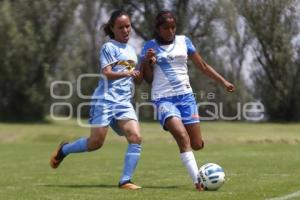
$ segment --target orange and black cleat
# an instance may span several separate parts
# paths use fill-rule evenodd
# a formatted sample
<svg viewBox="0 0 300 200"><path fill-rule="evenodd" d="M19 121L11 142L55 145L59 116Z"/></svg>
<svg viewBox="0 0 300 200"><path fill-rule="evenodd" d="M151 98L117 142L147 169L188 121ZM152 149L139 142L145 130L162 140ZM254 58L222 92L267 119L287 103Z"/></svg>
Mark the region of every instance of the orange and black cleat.
<svg viewBox="0 0 300 200"><path fill-rule="evenodd" d="M65 157L62 152L62 147L66 144L67 144L66 142L62 142L57 148L58 149L54 150L51 156L50 161L50 166L54 169L56 169L63 160Z"/></svg>
<svg viewBox="0 0 300 200"><path fill-rule="evenodd" d="M141 189L143 187L141 187L137 185L136 185L129 180L121 184L119 182L119 187L120 189L133 190Z"/></svg>

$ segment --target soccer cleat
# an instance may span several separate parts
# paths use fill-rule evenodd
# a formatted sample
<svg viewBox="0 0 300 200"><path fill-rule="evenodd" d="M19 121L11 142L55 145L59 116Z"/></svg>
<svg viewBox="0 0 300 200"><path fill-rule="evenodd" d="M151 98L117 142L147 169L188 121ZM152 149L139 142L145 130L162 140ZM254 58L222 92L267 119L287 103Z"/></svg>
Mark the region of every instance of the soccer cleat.
<svg viewBox="0 0 300 200"><path fill-rule="evenodd" d="M204 191L204 185L201 183L195 183L195 186L196 190L200 192L200 191Z"/></svg>
<svg viewBox="0 0 300 200"><path fill-rule="evenodd" d="M65 157L62 152L62 147L66 144L68 143L64 142L61 142L61 143L58 147L52 154L50 160L50 166L54 169L58 167L61 162L62 162Z"/></svg>
<svg viewBox="0 0 300 200"><path fill-rule="evenodd" d="M122 183L119 183L119 187L120 189L133 190L141 189L143 187L141 187L137 185L136 185L129 180L125 182L121 184Z"/></svg>

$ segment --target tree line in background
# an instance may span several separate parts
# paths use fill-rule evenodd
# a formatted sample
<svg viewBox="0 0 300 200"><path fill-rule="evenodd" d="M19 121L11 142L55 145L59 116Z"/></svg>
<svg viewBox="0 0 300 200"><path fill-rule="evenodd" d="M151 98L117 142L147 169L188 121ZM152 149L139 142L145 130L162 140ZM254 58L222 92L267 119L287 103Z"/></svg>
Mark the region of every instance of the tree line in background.
<svg viewBox="0 0 300 200"><path fill-rule="evenodd" d="M162 9L173 10L177 17L177 33L189 36L204 59L219 72L236 85L237 89L235 93L228 95L222 87L201 74L194 66L190 65L189 70L191 84L196 95L198 101L211 101L222 104L223 114L227 116L235 116L238 111L238 105L251 101L261 101L265 107L268 120L291 121L300 121L300 23L300 3L296 0L248 0L244 1L234 0L183 0L165 1L155 0L151 1L143 0L114 0L110 1L98 0L70 0L66 1L54 0L50 1L46 0L0 0L0 121L31 120L42 120L49 112L50 104L56 101L50 97L49 87L54 80L61 80L70 81L74 86L74 94L69 100L75 109L80 103L88 100L80 99L76 93L76 80L79 75L87 73L99 73L98 54L100 46L107 40L104 36L101 26L106 21L113 10L122 8L130 13L132 18L132 26L137 40L147 40L152 38L155 15ZM143 94L149 94L150 86L144 83L136 88L135 102L144 102L151 101ZM81 87L85 94L91 94L97 84L97 80L87 79ZM151 107L142 111L139 116L143 119L151 119ZM58 95L67 93L66 87L59 87L55 90ZM214 93L214 99L207 98L207 93ZM200 110L204 111L205 107Z"/></svg>

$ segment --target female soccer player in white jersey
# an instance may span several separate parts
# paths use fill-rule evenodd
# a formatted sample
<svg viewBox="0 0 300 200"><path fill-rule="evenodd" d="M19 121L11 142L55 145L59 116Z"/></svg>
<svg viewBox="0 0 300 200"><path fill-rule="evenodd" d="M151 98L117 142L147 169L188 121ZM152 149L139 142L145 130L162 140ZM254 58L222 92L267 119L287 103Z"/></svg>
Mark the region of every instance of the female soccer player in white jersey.
<svg viewBox="0 0 300 200"><path fill-rule="evenodd" d="M52 168L57 168L66 156L72 153L87 152L93 151L101 148L103 144L108 131L108 126L111 126L120 136L125 136L128 142L128 146L125 158L123 172L118 186L123 189L137 189L141 188L130 181L140 158L141 148L141 136L136 114L130 101L132 94L133 81L141 81L141 76L140 71L134 70L137 62L137 57L134 48L127 44L131 30L131 23L128 14L120 10L113 12L107 24L104 25L104 31L111 39L102 46L100 54L101 73L105 76L107 80L100 80L98 86L95 90L92 98L89 121L92 126L90 136L79 139L71 143L62 143L53 153L50 160L50 164Z"/></svg>
<svg viewBox="0 0 300 200"><path fill-rule="evenodd" d="M164 129L169 131L177 142L180 152L180 156L182 161L186 167L194 183L197 190L203 190L201 183L198 182L197 177L198 168L192 150L200 150L205 146L201 136L198 111L189 81L187 63L189 57L195 65L205 74L224 85L228 92L234 91L234 85L227 81L202 59L189 38L183 35L176 35L176 17L169 11L162 11L156 17L154 39L146 42L143 48L141 55L143 74L144 79L148 82L153 84L151 93L152 101L156 104L158 113L158 118Z"/></svg>

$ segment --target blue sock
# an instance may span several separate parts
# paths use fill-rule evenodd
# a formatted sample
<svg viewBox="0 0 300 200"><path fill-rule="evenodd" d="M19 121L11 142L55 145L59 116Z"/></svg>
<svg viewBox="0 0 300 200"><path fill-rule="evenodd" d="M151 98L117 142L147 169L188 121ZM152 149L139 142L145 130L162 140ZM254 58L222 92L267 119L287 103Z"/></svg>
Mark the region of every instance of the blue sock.
<svg viewBox="0 0 300 200"><path fill-rule="evenodd" d="M62 148L62 152L64 156L66 156L71 153L87 152L86 151L88 150L87 145L87 138L81 138L71 143L69 143L63 146Z"/></svg>
<svg viewBox="0 0 300 200"><path fill-rule="evenodd" d="M121 184L127 181L131 180L131 178L133 174L138 162L140 158L141 149L141 145L137 144L129 144L127 150L125 157L124 167L122 176L120 181L120 185Z"/></svg>

